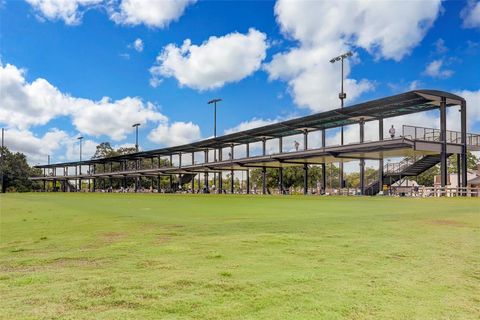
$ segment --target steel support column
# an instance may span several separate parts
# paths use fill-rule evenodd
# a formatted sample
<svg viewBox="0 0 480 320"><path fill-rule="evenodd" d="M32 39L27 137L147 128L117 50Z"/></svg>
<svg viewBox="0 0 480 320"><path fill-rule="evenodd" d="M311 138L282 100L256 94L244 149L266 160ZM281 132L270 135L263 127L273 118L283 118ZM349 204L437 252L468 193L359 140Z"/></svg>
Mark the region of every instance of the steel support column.
<svg viewBox="0 0 480 320"><path fill-rule="evenodd" d="M462 170L461 167L461 154L457 154L457 187L461 187L462 186L461 175Z"/></svg>
<svg viewBox="0 0 480 320"><path fill-rule="evenodd" d="M361 195L364 195L365 193L365 161L362 157L362 159L360 159L360 191ZM364 122L363 118L360 122L360 142L363 143L364 141Z"/></svg>
<svg viewBox="0 0 480 320"><path fill-rule="evenodd" d="M308 148L308 130L305 129L303 132L304 142L304 150L307 150Z"/></svg>
<svg viewBox="0 0 480 320"><path fill-rule="evenodd" d="M234 170L231 170L230 183L230 193L233 194L234 194Z"/></svg>
<svg viewBox="0 0 480 320"><path fill-rule="evenodd" d="M379 191L383 190L384 169L384 161L383 154L381 154L381 158L379 161L378 175L379 185ZM380 118L379 121L379 141L381 141L385 138L383 138L384 126L383 118Z"/></svg>
<svg viewBox="0 0 480 320"><path fill-rule="evenodd" d="M267 193L266 176L266 169L264 166L262 169L262 194L266 195L265 194Z"/></svg>
<svg viewBox="0 0 480 320"><path fill-rule="evenodd" d="M467 162L467 118L466 101L462 101L460 109L461 115L461 142L462 146L461 163L461 182L463 188L467 187L467 169L468 171Z"/></svg>
<svg viewBox="0 0 480 320"><path fill-rule="evenodd" d="M264 166L262 169L262 193L265 195L267 192L266 175L266 169ZM266 154L266 139L264 136L262 139L262 155L265 156Z"/></svg>
<svg viewBox="0 0 480 320"><path fill-rule="evenodd" d="M96 179L97 178L93 177L93 192L97 191L96 190ZM93 164L93 174L97 173L96 172L96 166L97 165ZM67 171L68 173L68 169L67 167Z"/></svg>
<svg viewBox="0 0 480 320"><path fill-rule="evenodd" d="M326 180L327 182L326 175L326 165L325 160L322 165L322 185L323 191L325 194L326 190ZM326 133L324 128L321 132L321 138L322 140L321 144L322 148L325 148L326 144Z"/></svg>
<svg viewBox="0 0 480 320"><path fill-rule="evenodd" d="M250 171L251 170L247 169L246 174L246 193L249 194L250 194ZM249 147L249 143L246 143L246 157L248 158L250 156Z"/></svg>
<svg viewBox="0 0 480 320"><path fill-rule="evenodd" d="M280 194L284 195L283 178L283 168L281 167L279 167L279 190ZM281 137L279 137L279 152L280 154L283 153L283 138Z"/></svg>
<svg viewBox="0 0 480 320"><path fill-rule="evenodd" d="M304 173L303 190L303 194L306 195L308 194L308 164L305 163L303 169L304 169Z"/></svg>
<svg viewBox="0 0 480 320"><path fill-rule="evenodd" d="M284 192L283 177L283 169L281 166L279 169L279 190L280 194L282 194L283 196Z"/></svg>
<svg viewBox="0 0 480 320"><path fill-rule="evenodd" d="M223 173L221 170L218 174L218 193L223 193ZM219 161L222 161L223 157L223 149L221 148L219 148Z"/></svg>
<svg viewBox="0 0 480 320"><path fill-rule="evenodd" d="M440 132L441 152L440 156L441 156L440 168L441 182L441 188L446 187L447 183L447 176L448 172L447 163L447 154L446 131L446 98L441 96L440 109Z"/></svg>
<svg viewBox="0 0 480 320"><path fill-rule="evenodd" d="M209 189L208 183L209 185L208 178L208 173L209 172L205 171L204 176L204 187L205 193L208 193ZM208 163L208 150L209 149L205 150L205 163Z"/></svg>

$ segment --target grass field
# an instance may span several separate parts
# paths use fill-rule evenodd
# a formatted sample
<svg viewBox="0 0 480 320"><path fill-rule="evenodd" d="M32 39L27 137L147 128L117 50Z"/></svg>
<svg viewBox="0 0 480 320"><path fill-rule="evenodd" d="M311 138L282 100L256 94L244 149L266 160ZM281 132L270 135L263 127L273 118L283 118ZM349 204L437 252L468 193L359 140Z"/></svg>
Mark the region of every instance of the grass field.
<svg viewBox="0 0 480 320"><path fill-rule="evenodd" d="M329 319L480 319L480 201L475 199L412 199L402 198L231 196L198 195L114 194L9 194L1 196L0 297L0 319Z"/></svg>

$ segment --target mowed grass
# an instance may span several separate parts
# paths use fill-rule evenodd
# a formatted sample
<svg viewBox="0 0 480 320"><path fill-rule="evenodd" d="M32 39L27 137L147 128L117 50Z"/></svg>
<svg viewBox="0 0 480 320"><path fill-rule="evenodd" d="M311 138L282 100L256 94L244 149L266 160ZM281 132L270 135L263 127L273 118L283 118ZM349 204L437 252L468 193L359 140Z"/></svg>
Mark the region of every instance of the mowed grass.
<svg viewBox="0 0 480 320"><path fill-rule="evenodd" d="M0 297L0 317L4 319L480 319L480 199L432 199L331 197L123 194L59 194L9 194L1 196Z"/></svg>

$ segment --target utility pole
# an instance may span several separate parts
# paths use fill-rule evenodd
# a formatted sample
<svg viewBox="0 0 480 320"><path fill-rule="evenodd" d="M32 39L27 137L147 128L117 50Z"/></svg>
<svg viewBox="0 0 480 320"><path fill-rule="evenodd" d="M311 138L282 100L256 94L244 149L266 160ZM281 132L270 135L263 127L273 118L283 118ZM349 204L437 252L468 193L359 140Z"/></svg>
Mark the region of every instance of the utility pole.
<svg viewBox="0 0 480 320"><path fill-rule="evenodd" d="M332 64L336 62L341 61L341 91L339 94L339 98L341 102L341 107L343 110L344 104L344 99L346 99L346 94L344 91L344 60L348 58L349 57L353 56L353 51L348 52L333 58L330 61ZM339 189L344 188L343 162L339 162ZM341 145L345 144L344 143L344 129L342 124L341 129Z"/></svg>

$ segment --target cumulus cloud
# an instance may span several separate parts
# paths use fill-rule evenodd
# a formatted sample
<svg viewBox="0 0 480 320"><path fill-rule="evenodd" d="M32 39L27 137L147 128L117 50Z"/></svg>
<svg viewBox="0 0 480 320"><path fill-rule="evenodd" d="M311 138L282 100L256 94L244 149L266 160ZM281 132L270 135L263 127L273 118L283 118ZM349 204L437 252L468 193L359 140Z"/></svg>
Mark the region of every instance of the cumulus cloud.
<svg viewBox="0 0 480 320"><path fill-rule="evenodd" d="M276 54L270 63L264 65L271 80L282 80L287 82L295 102L300 106L307 107L314 111L321 111L329 109L338 104L338 98L331 92L339 92L339 64L330 64L329 61L332 57L356 47L364 49L377 58L400 60L412 50L422 39L438 15L440 8L440 0L430 1L390 2L346 1L298 1L278 0L275 6L276 19L285 37L298 41L299 45L286 52ZM347 77L346 83L347 101L352 101L363 93L374 88L374 83L365 79L356 80L348 78L350 71L350 61L346 61L345 72ZM397 19L400 14L403 19Z"/></svg>
<svg viewBox="0 0 480 320"><path fill-rule="evenodd" d="M467 90L461 90L454 93L466 99L467 105L467 119L470 129L476 124L480 123L480 89L475 91Z"/></svg>
<svg viewBox="0 0 480 320"><path fill-rule="evenodd" d="M143 39L137 38L133 43L133 48L138 52L142 52L144 48L144 44L142 40Z"/></svg>
<svg viewBox="0 0 480 320"><path fill-rule="evenodd" d="M275 123L280 121L277 119L266 119L254 118L251 120L242 122L236 126L225 130L225 134L229 134L241 131L243 131L255 128L264 126Z"/></svg>
<svg viewBox="0 0 480 320"><path fill-rule="evenodd" d="M424 74L431 77L435 78L439 78L443 79L448 78L452 76L454 72L452 70L446 69L441 69L444 65L444 63L443 59L439 59L431 62L427 65Z"/></svg>
<svg viewBox="0 0 480 320"><path fill-rule="evenodd" d="M41 18L52 20L61 20L68 25L76 25L80 24L85 11L92 8L98 8L105 9L108 13L111 20L118 24L133 26L143 24L149 27L156 28L165 28L170 22L178 20L188 6L196 2L196 0L91 0L26 0L34 9Z"/></svg>
<svg viewBox="0 0 480 320"><path fill-rule="evenodd" d="M110 8L110 17L116 24L131 25L138 25L143 24L149 27L162 28L166 27L170 22L178 20L188 6L196 2L196 0L172 0L168 1L160 0L122 0L119 6Z"/></svg>
<svg viewBox="0 0 480 320"><path fill-rule="evenodd" d="M62 20L68 25L76 25L80 23L83 15L84 10L90 7L100 4L104 0L26 0L34 9L38 13L40 17L45 18L51 20Z"/></svg>
<svg viewBox="0 0 480 320"><path fill-rule="evenodd" d="M172 146L185 144L199 140L201 138L201 134L200 127L192 122L174 122L171 124L165 123L161 124L150 132L148 136L148 139L153 142L157 143L163 146Z"/></svg>
<svg viewBox="0 0 480 320"><path fill-rule="evenodd" d="M24 77L25 70L20 69L13 65L7 64L4 66L0 64L0 99L2 106L0 109L0 122L9 126L21 129L25 129L33 125L41 125L46 123L55 117L68 114L69 110L63 103L68 97L63 95L57 88L53 86L44 79L40 78L28 83Z"/></svg>
<svg viewBox="0 0 480 320"><path fill-rule="evenodd" d="M106 97L98 101L73 97L64 93L44 79L39 78L31 82L26 81L24 75L25 71L9 63L4 66L0 64L0 100L2 107L0 111L0 123L12 128L24 130L37 125L45 125L51 120L60 116L70 116L77 130L83 133L95 136L105 135L115 140L124 139L127 133L133 131L131 124L136 122L144 124L149 121L164 122L168 121L167 117L157 111L156 106L137 97L127 97L119 100L113 101Z"/></svg>
<svg viewBox="0 0 480 320"><path fill-rule="evenodd" d="M127 133L132 131L131 124L138 123L144 124L148 121L154 121L167 122L168 118L157 111L155 105L149 102L145 103L139 98L126 97L120 100L112 101L108 98L104 98L99 101L94 101L86 99L75 99L75 104L79 106L72 113L72 117L73 123L80 132L95 136L106 135L116 141L124 139Z"/></svg>
<svg viewBox="0 0 480 320"><path fill-rule="evenodd" d="M480 1L474 2L476 1L469 0L467 5L463 8L460 15L463 20L463 27L466 28L480 28Z"/></svg>
<svg viewBox="0 0 480 320"><path fill-rule="evenodd" d="M211 89L220 87L227 83L240 81L260 68L261 62L265 59L267 46L266 35L254 29L250 29L246 35L236 32L220 37L213 36L200 45L193 45L190 39L185 40L181 47L171 44L167 45L157 57L156 63L150 70L154 84L163 77L175 77L180 85L201 90Z"/></svg>
<svg viewBox="0 0 480 320"><path fill-rule="evenodd" d="M25 154L29 163L33 165L46 163L49 155L52 163L64 161L73 161L79 159L79 143L76 136L71 136L65 131L53 128L42 135L35 134L29 130L21 130L13 128L5 131L5 145L13 152L19 152ZM90 139L84 139L82 142L82 155L83 159L88 159L92 157L96 150L97 142Z"/></svg>
<svg viewBox="0 0 480 320"><path fill-rule="evenodd" d="M52 155L57 150L61 147L61 142L68 138L68 134L61 130L53 129L41 136L34 135L30 130L7 129L5 133L5 144L12 152L20 152L26 154L30 162L34 163L38 162L45 163L48 155Z"/></svg>

